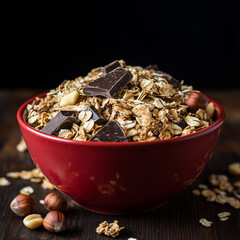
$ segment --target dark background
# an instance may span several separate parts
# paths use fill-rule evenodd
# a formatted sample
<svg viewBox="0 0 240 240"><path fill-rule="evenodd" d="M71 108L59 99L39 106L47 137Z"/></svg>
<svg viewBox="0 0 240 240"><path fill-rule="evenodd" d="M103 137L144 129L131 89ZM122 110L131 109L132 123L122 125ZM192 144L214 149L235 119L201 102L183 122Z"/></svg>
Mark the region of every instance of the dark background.
<svg viewBox="0 0 240 240"><path fill-rule="evenodd" d="M192 85L196 88L231 88L240 87L239 67L240 45L239 2L227 1L165 1L149 2L131 1L127 2L115 1L111 6L105 2L91 3L65 4L61 3L53 4L45 4L41 3L32 5L24 3L12 4L2 9L4 16L2 23L2 47L3 71L7 72L7 77L2 78L1 83L2 87L11 88L31 87L54 88L65 79L73 79L78 76L84 75L93 68L104 65L116 59L123 59L130 65L136 65L145 66L151 63L157 63L160 69L171 74L180 80L184 79L187 84Z"/></svg>

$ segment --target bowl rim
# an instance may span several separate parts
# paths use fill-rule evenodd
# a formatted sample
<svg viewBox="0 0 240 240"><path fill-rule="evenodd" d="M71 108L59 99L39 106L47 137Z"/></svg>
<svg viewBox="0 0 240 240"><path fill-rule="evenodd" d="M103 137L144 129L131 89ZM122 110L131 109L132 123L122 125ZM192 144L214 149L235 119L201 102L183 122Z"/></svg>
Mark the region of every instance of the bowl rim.
<svg viewBox="0 0 240 240"><path fill-rule="evenodd" d="M17 112L17 119L20 127L24 128L25 129L29 132L39 137L44 138L47 140L50 140L67 144L70 144L86 146L118 146L120 147L125 146L123 147L132 146L141 146L158 144L163 143L167 143L172 142L170 143L181 141L190 140L197 137L207 134L215 130L220 127L223 123L225 118L225 113L222 107L217 103L211 99L209 97L208 101L213 103L215 107L219 110L219 114L218 118L213 124L208 127L193 133L183 136L178 136L173 138L167 139L149 141L137 142L99 142L79 141L70 139L66 139L51 135L43 133L40 131L35 129L29 125L24 121L23 117L24 109L25 111L27 105L33 102L37 97L41 98L45 96L46 96L47 92L43 92L45 93L38 94L37 96L31 98L23 103L19 108Z"/></svg>

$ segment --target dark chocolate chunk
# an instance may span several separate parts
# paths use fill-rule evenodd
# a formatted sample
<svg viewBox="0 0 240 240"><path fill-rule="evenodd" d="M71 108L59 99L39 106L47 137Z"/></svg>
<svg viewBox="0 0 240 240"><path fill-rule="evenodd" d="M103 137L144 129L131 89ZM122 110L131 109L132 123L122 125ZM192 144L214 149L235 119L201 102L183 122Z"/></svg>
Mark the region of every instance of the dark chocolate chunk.
<svg viewBox="0 0 240 240"><path fill-rule="evenodd" d="M172 75L166 74L169 75L165 77L168 82L175 88L181 89L181 84L178 80L171 76Z"/></svg>
<svg viewBox="0 0 240 240"><path fill-rule="evenodd" d="M105 66L101 69L103 74L105 75L110 72L119 67L121 67L120 62L119 64L118 60L115 61Z"/></svg>
<svg viewBox="0 0 240 240"><path fill-rule="evenodd" d="M102 129L97 132L94 136L89 139L89 141L100 142L127 142L127 138L122 128L119 123L114 120L109 120L103 127Z"/></svg>
<svg viewBox="0 0 240 240"><path fill-rule="evenodd" d="M166 73L159 70L157 72L161 74L163 78L165 78L168 82L170 84L175 88L181 89L181 83L176 79L169 74Z"/></svg>
<svg viewBox="0 0 240 240"><path fill-rule="evenodd" d="M169 74L166 73L160 70L158 70L158 65L156 64L152 64L154 65L149 65L144 69L150 70L151 70L151 69L156 71L157 73L161 74L163 78L165 78L168 82L170 84L175 88L177 88L181 89L181 83L176 79Z"/></svg>
<svg viewBox="0 0 240 240"><path fill-rule="evenodd" d="M73 123L78 123L77 114L75 111L59 111L55 117L44 126L41 130L41 132L48 134L57 136L60 130L62 129L66 129L71 128Z"/></svg>
<svg viewBox="0 0 240 240"><path fill-rule="evenodd" d="M185 121L182 121L177 123L182 129L185 129L188 125Z"/></svg>
<svg viewBox="0 0 240 240"><path fill-rule="evenodd" d="M153 70L157 71L158 69L158 65L156 64L151 64L146 67L144 68L147 70Z"/></svg>
<svg viewBox="0 0 240 240"><path fill-rule="evenodd" d="M93 81L88 83L84 86L83 93L88 96L101 96L109 98L114 98L125 85L130 82L133 76L132 75L130 71L119 67L104 76L97 79Z"/></svg>
<svg viewBox="0 0 240 240"><path fill-rule="evenodd" d="M91 119L94 120L95 124L102 125L106 122L106 121L98 110L93 106L89 106L83 111L90 111L92 112L92 116Z"/></svg>

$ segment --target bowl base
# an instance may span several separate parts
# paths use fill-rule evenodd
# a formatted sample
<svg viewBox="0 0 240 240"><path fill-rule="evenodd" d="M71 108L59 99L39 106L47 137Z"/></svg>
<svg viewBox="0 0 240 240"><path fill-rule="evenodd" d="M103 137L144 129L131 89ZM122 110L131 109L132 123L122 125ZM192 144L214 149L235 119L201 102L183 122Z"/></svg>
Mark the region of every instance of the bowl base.
<svg viewBox="0 0 240 240"><path fill-rule="evenodd" d="M167 201L168 200L165 200L155 203L142 206L131 207L127 208L102 208L86 204L80 203L77 202L73 200L74 203L78 206L92 212L101 214L112 215L121 215L138 214L143 213L155 210L159 208L164 205Z"/></svg>

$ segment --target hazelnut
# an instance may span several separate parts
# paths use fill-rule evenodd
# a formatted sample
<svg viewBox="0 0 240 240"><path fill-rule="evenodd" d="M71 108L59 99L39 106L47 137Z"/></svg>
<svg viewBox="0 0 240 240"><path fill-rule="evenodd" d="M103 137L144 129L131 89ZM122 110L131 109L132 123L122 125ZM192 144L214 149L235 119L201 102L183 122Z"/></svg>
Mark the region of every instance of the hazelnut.
<svg viewBox="0 0 240 240"><path fill-rule="evenodd" d="M43 225L45 229L51 232L60 232L66 230L67 226L67 222L66 218L64 214L57 211L50 211L46 216L43 221Z"/></svg>
<svg viewBox="0 0 240 240"><path fill-rule="evenodd" d="M49 211L53 211L55 210L60 212L64 212L66 209L67 203L65 199L58 195L54 193L51 193L47 195L44 200L44 204L45 208Z"/></svg>
<svg viewBox="0 0 240 240"><path fill-rule="evenodd" d="M11 208L14 213L19 216L24 217L31 213L32 213L34 205L34 201L31 196L30 196L23 194L18 194L13 200L10 205Z"/></svg>
<svg viewBox="0 0 240 240"><path fill-rule="evenodd" d="M208 104L208 97L202 93L201 92L193 91L188 97L185 103L186 103L186 104L189 108L191 112L195 112L199 109L203 109L205 110Z"/></svg>

